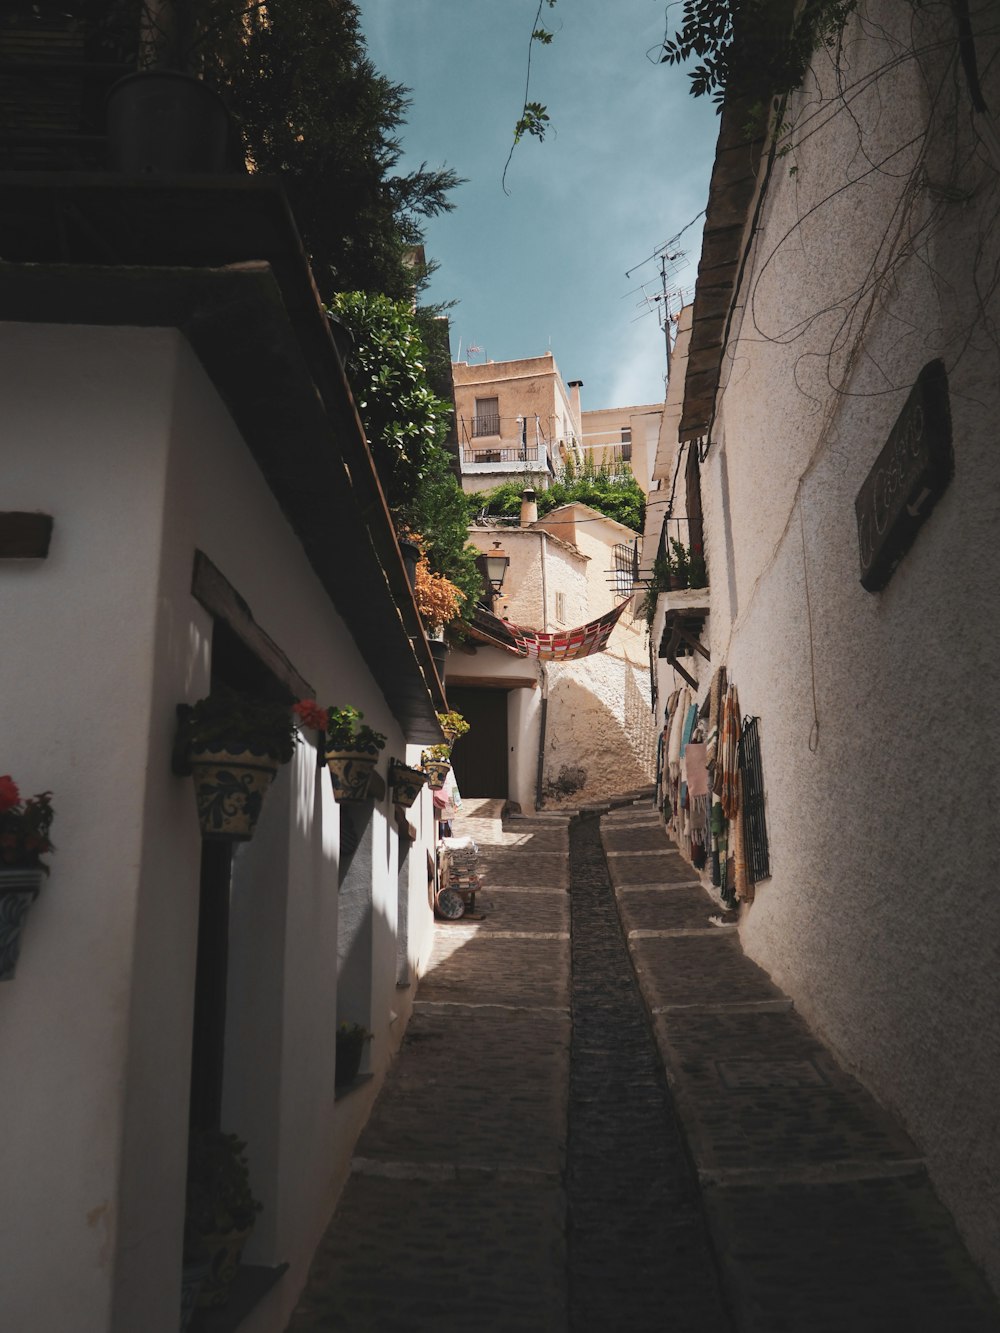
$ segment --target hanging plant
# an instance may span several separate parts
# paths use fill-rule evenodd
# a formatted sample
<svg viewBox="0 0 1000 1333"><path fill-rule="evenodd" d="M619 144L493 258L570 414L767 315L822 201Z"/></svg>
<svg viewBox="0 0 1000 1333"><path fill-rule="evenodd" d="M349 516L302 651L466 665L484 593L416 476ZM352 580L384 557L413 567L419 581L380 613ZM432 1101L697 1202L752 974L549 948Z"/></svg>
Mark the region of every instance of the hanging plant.
<svg viewBox="0 0 1000 1333"><path fill-rule="evenodd" d="M193 776L198 817L204 839L245 842L252 837L267 793L280 765L290 761L299 736L287 705L220 686L193 705L178 705L178 727L174 764L175 771Z"/></svg>
<svg viewBox="0 0 1000 1333"><path fill-rule="evenodd" d="M326 758L336 801L367 799L371 778L380 754L386 743L386 736L362 722L363 713L352 706L323 708L314 700L298 701L293 710L304 725L325 733Z"/></svg>

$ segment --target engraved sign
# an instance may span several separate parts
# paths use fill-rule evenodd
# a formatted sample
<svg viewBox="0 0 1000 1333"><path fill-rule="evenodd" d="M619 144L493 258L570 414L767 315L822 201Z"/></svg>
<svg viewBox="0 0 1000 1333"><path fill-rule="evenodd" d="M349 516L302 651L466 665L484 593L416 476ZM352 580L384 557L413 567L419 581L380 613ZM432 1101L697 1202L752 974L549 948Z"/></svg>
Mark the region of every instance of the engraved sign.
<svg viewBox="0 0 1000 1333"><path fill-rule="evenodd" d="M933 507L950 482L954 469L947 377L943 362L936 360L924 366L884 446L859 491L855 503L858 532L862 587L871 592L884 588Z"/></svg>

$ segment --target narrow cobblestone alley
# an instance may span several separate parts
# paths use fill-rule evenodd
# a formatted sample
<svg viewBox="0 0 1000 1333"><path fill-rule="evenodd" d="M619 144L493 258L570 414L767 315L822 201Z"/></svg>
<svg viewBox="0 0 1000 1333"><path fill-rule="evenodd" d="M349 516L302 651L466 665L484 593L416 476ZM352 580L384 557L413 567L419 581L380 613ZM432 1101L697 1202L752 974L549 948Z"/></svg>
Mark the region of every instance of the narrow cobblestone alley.
<svg viewBox="0 0 1000 1333"><path fill-rule="evenodd" d="M710 925L717 906L673 848L648 805L564 815L499 818L500 802L477 802L460 824L481 846L485 887L474 919L441 925L402 1048L356 1148L350 1175L288 1332L589 1333L662 1329L686 1333L999 1333L998 1309L935 1196L914 1145L815 1039L768 977L742 954L735 929Z"/></svg>
<svg viewBox="0 0 1000 1333"><path fill-rule="evenodd" d="M568 1164L570 1329L579 1330L627 1328L636 1332L664 1329L667 1310L672 1328L718 1333L731 1328L723 1307L696 1179L683 1147L680 1128L636 984L620 923L601 841L599 819L591 817L577 823L571 833L572 1033Z"/></svg>

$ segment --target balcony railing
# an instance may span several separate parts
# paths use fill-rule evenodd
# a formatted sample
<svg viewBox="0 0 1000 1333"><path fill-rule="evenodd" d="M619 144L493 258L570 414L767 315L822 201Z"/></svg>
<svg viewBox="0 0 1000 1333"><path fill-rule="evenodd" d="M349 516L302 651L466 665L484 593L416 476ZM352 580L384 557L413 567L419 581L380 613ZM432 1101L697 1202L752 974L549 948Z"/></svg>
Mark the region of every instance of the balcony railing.
<svg viewBox="0 0 1000 1333"><path fill-rule="evenodd" d="M495 414L472 416L472 437L493 436L500 435L500 416Z"/></svg>
<svg viewBox="0 0 1000 1333"><path fill-rule="evenodd" d="M529 446L527 447L503 447L495 449L465 447L462 451L462 461L467 464L488 463L515 463L538 462L540 457L539 447Z"/></svg>

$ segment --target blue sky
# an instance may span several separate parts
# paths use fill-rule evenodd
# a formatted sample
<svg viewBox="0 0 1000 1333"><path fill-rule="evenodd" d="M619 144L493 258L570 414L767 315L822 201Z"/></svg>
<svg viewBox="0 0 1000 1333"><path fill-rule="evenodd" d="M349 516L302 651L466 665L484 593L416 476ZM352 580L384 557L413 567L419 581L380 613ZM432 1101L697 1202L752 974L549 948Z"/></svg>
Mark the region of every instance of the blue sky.
<svg viewBox="0 0 1000 1333"><path fill-rule="evenodd" d="M453 358L504 360L553 352L565 380L582 379L584 409L662 400L665 344L654 305L643 303L661 290L658 262L643 262L694 218L705 205L719 120L710 102L690 98L684 73L654 62L668 19L668 0L559 0L554 9L544 6L542 24L556 33L551 46L533 46L530 99L546 104L552 125L543 144L526 137L514 153L504 194L500 181L523 100L527 50L538 0L359 0L369 53L378 71L411 89L412 104L402 137L403 167L448 165L467 181L453 193L455 212L427 222L426 254L439 264L428 299L459 302L451 313ZM701 237L701 219L677 243L688 259L673 263L672 290L693 288ZM484 350L467 356L469 344Z"/></svg>

